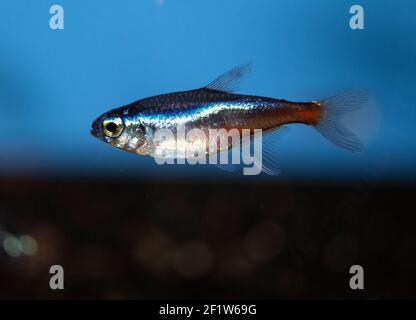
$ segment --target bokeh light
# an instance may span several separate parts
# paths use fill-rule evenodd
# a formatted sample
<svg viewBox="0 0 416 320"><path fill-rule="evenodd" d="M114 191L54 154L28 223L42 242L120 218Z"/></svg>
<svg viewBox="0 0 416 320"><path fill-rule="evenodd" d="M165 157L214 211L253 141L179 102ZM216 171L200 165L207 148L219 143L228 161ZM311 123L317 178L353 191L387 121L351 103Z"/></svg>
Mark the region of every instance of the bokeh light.
<svg viewBox="0 0 416 320"><path fill-rule="evenodd" d="M7 254L12 257L18 257L21 253L22 252L20 242L15 236L11 235L8 235L3 241L3 247Z"/></svg>
<svg viewBox="0 0 416 320"><path fill-rule="evenodd" d="M30 256L32 256L36 254L38 249L38 245L36 240L32 237L29 235L24 235L19 238L20 242L20 247L23 254Z"/></svg>

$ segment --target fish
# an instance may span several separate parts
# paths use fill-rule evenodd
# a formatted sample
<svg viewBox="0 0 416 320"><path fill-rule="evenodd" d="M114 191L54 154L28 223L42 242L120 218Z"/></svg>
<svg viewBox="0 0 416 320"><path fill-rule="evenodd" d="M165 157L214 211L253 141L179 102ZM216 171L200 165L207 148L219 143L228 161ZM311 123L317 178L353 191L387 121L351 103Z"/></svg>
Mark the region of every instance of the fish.
<svg viewBox="0 0 416 320"><path fill-rule="evenodd" d="M178 149L179 126L185 129L185 134L193 129L198 129L208 136L210 130L236 130L240 136L248 131L251 138L255 137L255 130L261 130L263 135L263 156L262 171L270 175L279 174L280 168L272 146L287 130L287 124L301 124L313 127L335 146L354 152L361 152L364 146L358 137L341 123L342 116L361 107L368 98L366 90L347 91L322 100L302 102L295 102L282 99L237 93L242 79L251 70L251 64L244 64L235 67L223 74L207 85L201 88L158 95L142 99L106 112L93 121L91 131L93 136L121 150L145 156L156 157L156 151L162 146L162 141L155 142L155 134L161 130L169 130L173 135L173 140L163 140L163 149ZM225 145L219 143L217 148L204 148L205 156L228 151L233 147L230 139ZM183 158L184 154L173 152L168 155L172 158ZM185 144L184 148L197 144L195 140L191 141L181 140ZM220 168L230 171L226 164Z"/></svg>

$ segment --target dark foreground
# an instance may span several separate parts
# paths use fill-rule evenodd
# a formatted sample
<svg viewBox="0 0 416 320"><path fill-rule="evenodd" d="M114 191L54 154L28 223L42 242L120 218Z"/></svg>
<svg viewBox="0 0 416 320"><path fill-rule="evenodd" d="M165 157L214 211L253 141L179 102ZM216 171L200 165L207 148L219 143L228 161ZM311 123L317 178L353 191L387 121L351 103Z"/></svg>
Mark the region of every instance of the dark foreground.
<svg viewBox="0 0 416 320"><path fill-rule="evenodd" d="M416 217L414 205L416 187L395 185L381 187L367 184L352 185L228 184L153 184L129 181L60 180L4 180L0 181L0 226L2 241L9 235L29 234L37 241L38 249L35 255L13 254L0 247L0 298L103 298L110 299L131 298L140 299L175 298L360 298L416 298ZM349 267L355 264L363 265L365 275L365 290L351 290L349 286ZM49 288L49 267L55 264L63 266L65 273L65 289L53 291Z"/></svg>

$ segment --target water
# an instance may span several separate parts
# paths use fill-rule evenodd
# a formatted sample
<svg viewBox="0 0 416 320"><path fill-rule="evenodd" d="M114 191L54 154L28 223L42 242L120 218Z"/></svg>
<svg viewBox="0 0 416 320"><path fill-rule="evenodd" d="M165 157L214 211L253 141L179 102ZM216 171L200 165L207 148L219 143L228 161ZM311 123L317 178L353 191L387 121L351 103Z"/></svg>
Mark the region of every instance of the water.
<svg viewBox="0 0 416 320"><path fill-rule="evenodd" d="M365 11L365 30L349 29L349 9L353 1L254 1L225 2L220 0L206 1L126 1L122 3L91 0L87 2L63 0L58 1L65 11L65 30L52 31L49 27L49 1L3 1L0 5L0 107L3 119L0 140L1 175L22 174L70 176L76 175L145 177L174 179L178 177L193 179L224 176L224 172L210 166L158 166L152 159L121 152L93 138L89 133L92 120L104 111L150 95L201 87L234 65L249 61L253 61L253 69L240 92L296 100L320 99L346 89L365 88L374 95L375 105L350 118L366 146L365 152L358 155L336 149L311 128L295 125L287 136L279 142L277 152L284 175L271 179L342 180L413 180L415 176L415 95L414 84L416 43L414 39L416 21L413 16L416 5L413 1L359 1Z"/></svg>

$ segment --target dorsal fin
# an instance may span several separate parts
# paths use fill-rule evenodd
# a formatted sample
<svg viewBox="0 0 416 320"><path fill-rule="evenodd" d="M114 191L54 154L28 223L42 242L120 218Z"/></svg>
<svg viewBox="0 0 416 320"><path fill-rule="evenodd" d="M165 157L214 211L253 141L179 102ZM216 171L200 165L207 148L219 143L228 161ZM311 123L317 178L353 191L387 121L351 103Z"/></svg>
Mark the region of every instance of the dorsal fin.
<svg viewBox="0 0 416 320"><path fill-rule="evenodd" d="M246 74L251 70L251 63L246 63L248 64L243 64L235 67L225 73L221 75L205 87L205 88L209 89L222 91L232 93L236 91L240 88L241 82L242 77Z"/></svg>

